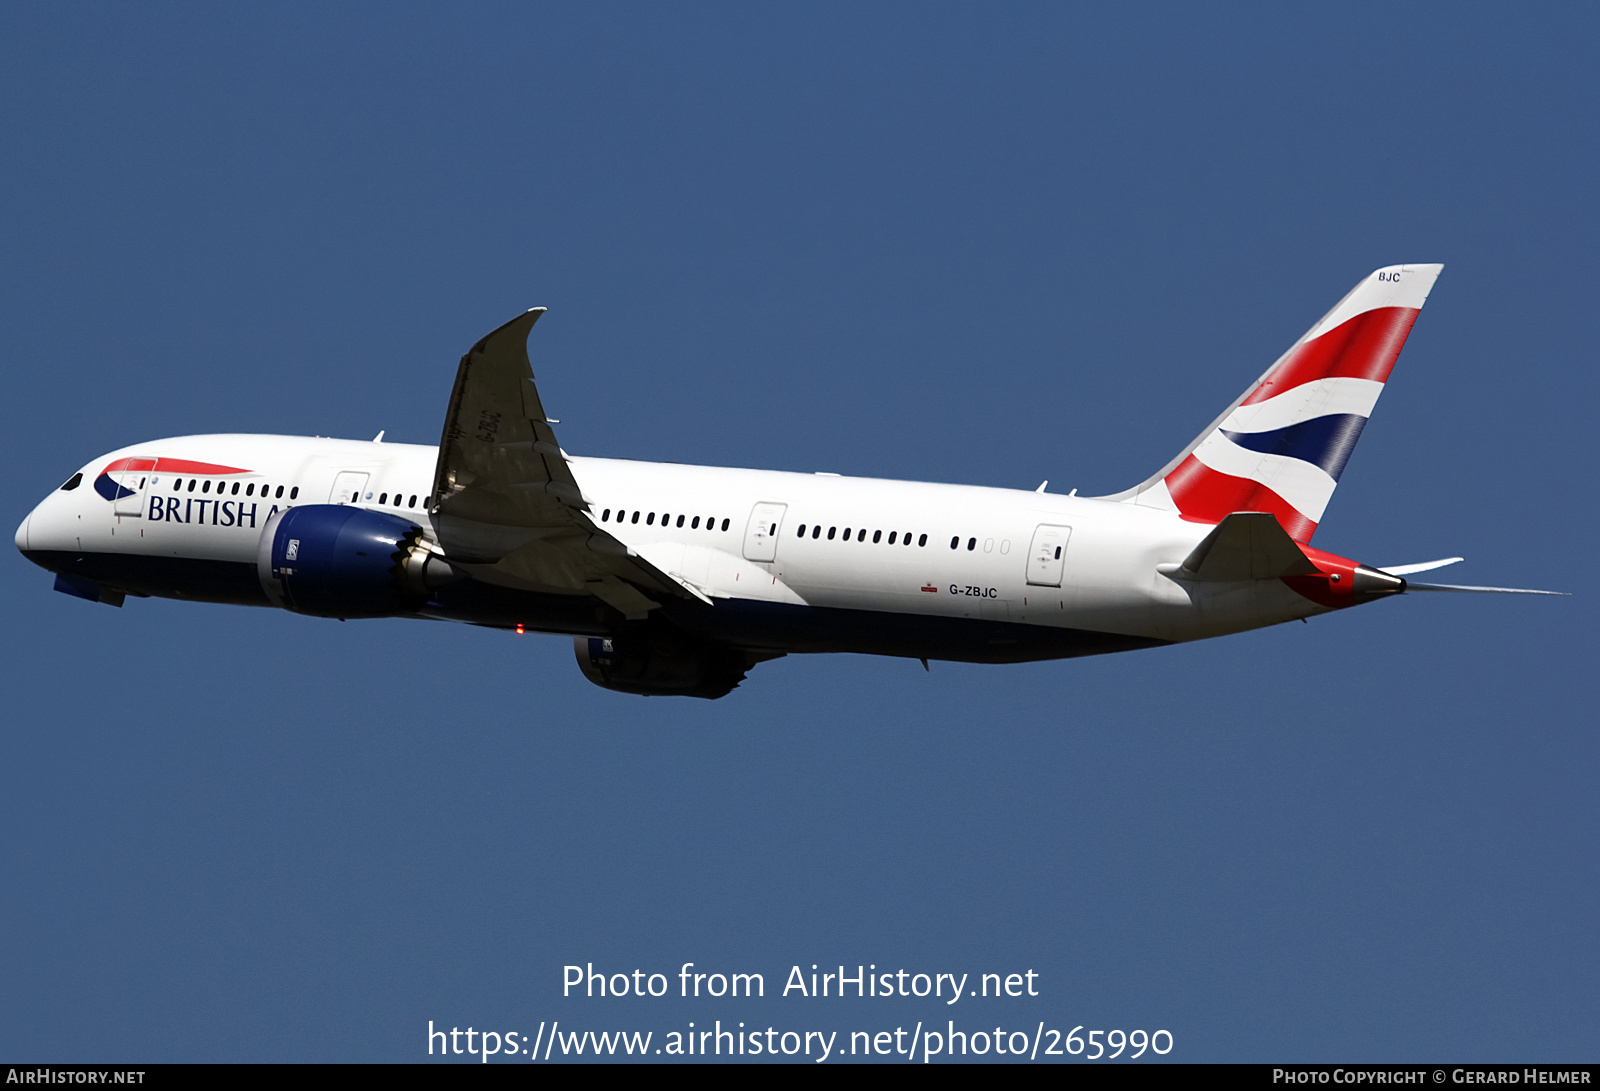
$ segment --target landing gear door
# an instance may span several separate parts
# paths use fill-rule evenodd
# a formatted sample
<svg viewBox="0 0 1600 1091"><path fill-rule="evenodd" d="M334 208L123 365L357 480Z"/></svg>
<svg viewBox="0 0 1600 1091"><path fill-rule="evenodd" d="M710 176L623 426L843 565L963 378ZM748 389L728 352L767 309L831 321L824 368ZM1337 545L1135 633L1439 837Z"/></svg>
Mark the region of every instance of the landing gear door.
<svg viewBox="0 0 1600 1091"><path fill-rule="evenodd" d="M787 505L779 503L758 503L753 508L745 534L743 553L745 559L756 562L770 562L776 559L777 543Z"/></svg>
<svg viewBox="0 0 1600 1091"><path fill-rule="evenodd" d="M336 477L329 498L330 504L355 504L360 502L369 474L360 472L341 472Z"/></svg>
<svg viewBox="0 0 1600 1091"><path fill-rule="evenodd" d="M1034 535L1027 563L1026 582L1030 585L1039 586L1060 587L1062 583L1065 554L1072 528L1064 526L1040 525Z"/></svg>

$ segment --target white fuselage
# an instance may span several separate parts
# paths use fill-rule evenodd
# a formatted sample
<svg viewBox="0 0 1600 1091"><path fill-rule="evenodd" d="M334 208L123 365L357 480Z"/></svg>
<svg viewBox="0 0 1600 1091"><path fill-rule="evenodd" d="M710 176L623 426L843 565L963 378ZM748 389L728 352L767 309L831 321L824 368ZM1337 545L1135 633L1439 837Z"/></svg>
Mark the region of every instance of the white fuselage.
<svg viewBox="0 0 1600 1091"><path fill-rule="evenodd" d="M1048 639L1052 629L1130 638L1115 647L1198 639L1327 612L1277 580L1197 585L1165 576L1212 528L1168 512L1126 503L1029 491L836 476L573 457L569 461L596 523L631 550L702 594L711 604L698 623L703 633L780 650L845 650L917 655L916 620L941 623L942 641L920 651L938 658L968 658L948 650L950 623L968 620L994 644L1012 643L994 627L1044 638L1038 650L991 648L970 658L1042 658L1075 653ZM18 547L50 569L80 564L84 574L104 580L124 562L132 574L111 580L135 593L252 602L245 568L254 569L262 529L274 511L291 505L349 503L403 517L426 529L438 451L432 446L280 436L213 435L164 439L109 452L83 468L83 486L50 494L17 530ZM130 495L111 500L89 486L108 464L140 458L222 465L244 471L227 475L134 471L111 474ZM751 608L760 606L842 612L844 637L809 634L786 644L784 626L795 610L766 613L751 629ZM497 609L480 618L458 610L422 610L423 615L568 632L575 627L528 609L526 618ZM895 618L898 636L875 648L870 626L850 626L856 615ZM237 567L230 589L212 593L219 572ZM207 578L185 583L186 565ZM734 625L719 633L719 611Z"/></svg>

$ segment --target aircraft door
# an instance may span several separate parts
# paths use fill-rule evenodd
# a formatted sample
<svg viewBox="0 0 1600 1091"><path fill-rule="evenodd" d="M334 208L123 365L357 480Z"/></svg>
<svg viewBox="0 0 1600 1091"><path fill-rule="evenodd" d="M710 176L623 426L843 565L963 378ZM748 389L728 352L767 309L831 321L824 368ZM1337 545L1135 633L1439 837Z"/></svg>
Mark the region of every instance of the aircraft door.
<svg viewBox="0 0 1600 1091"><path fill-rule="evenodd" d="M1028 558L1026 581L1029 585L1040 586L1060 587L1062 583L1065 551L1071 534L1071 528L1064 526L1040 525L1036 530Z"/></svg>
<svg viewBox="0 0 1600 1091"><path fill-rule="evenodd" d="M137 460L130 460L126 469L113 477L118 486L114 508L115 514L120 517L141 517L145 490L156 462L152 459Z"/></svg>
<svg viewBox="0 0 1600 1091"><path fill-rule="evenodd" d="M743 554L747 560L758 562L770 562L775 560L778 539L787 505L779 503L757 503L752 510L745 535Z"/></svg>
<svg viewBox="0 0 1600 1091"><path fill-rule="evenodd" d="M346 504L359 503L367 482L369 475L363 472L341 472L336 476L328 501L332 504Z"/></svg>

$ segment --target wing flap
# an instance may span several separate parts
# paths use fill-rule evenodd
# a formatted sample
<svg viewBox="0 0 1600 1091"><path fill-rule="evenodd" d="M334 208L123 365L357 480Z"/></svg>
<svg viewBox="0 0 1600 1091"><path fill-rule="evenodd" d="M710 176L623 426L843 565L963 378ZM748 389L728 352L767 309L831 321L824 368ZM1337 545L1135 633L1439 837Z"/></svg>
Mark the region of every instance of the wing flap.
<svg viewBox="0 0 1600 1091"><path fill-rule="evenodd" d="M657 608L661 605L631 585L614 577L608 577L589 582L588 589L591 594L620 612L629 620L638 620L647 616L649 611Z"/></svg>

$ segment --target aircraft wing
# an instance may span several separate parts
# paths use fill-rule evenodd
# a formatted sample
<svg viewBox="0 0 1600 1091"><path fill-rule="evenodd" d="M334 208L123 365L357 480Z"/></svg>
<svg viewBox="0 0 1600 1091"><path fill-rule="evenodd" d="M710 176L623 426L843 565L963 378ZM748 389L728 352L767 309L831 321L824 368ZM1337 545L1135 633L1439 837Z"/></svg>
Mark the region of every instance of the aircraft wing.
<svg viewBox="0 0 1600 1091"><path fill-rule="evenodd" d="M487 335L462 356L439 445L432 512L441 544L451 562L484 582L550 593L592 594L632 618L642 617L666 596L705 597L647 562L598 526L543 408L535 384L526 344L529 331L545 310L536 307Z"/></svg>

